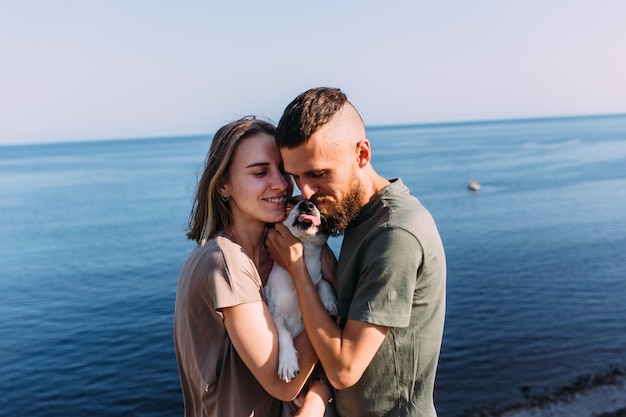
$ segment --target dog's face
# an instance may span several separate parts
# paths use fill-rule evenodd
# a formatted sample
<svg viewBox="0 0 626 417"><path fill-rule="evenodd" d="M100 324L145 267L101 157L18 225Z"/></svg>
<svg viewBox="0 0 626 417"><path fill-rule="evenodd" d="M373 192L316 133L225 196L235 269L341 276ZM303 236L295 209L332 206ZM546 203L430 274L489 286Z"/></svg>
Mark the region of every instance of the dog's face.
<svg viewBox="0 0 626 417"><path fill-rule="evenodd" d="M291 232L295 237L301 240L308 240L317 245L323 244L327 240L327 236L320 233L320 227L322 219L319 211L315 204L307 200L299 200L287 204L287 216L283 223Z"/></svg>

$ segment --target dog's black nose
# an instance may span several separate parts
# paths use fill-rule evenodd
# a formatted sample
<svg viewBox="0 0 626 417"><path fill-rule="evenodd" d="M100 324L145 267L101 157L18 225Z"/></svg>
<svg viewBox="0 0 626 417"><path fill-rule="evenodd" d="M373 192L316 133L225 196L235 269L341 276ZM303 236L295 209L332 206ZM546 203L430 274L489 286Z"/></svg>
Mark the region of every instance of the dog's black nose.
<svg viewBox="0 0 626 417"><path fill-rule="evenodd" d="M313 203L310 201L306 201L306 208L307 212L311 212L314 208L315 207Z"/></svg>

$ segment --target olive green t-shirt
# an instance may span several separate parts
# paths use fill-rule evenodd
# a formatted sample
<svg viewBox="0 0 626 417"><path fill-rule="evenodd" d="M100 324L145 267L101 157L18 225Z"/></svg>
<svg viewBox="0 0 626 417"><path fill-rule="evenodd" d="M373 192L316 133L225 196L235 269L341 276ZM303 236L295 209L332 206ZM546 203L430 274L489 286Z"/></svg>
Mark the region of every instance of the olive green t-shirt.
<svg viewBox="0 0 626 417"><path fill-rule="evenodd" d="M385 326L389 328L384 341L361 378L354 386L336 392L337 412L343 417L360 416L412 416L429 417L436 416L433 400L434 383L443 332L445 307L446 261L442 243L432 216L410 192L400 179L395 179L362 209L358 217L345 231L338 264L337 279L341 326L349 319Z"/></svg>

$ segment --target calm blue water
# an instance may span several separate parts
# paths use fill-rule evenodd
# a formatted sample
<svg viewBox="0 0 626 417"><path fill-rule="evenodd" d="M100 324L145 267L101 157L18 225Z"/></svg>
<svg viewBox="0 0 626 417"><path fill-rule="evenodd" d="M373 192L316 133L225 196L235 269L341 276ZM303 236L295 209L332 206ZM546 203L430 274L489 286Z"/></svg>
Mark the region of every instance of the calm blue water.
<svg viewBox="0 0 626 417"><path fill-rule="evenodd" d="M400 177L432 212L440 228L448 258L448 312L435 401L442 417L456 417L465 410L522 401L521 385L538 394L566 385L579 375L606 371L609 366L626 366L626 116L373 128L368 131L374 150L374 165L385 177ZM171 336L174 297L178 272L191 246L184 235L194 187L209 143L209 137L178 138L0 147L0 414L14 416L124 415L141 416L182 415L182 404ZM474 194L465 188L470 178L480 180L483 189Z"/></svg>

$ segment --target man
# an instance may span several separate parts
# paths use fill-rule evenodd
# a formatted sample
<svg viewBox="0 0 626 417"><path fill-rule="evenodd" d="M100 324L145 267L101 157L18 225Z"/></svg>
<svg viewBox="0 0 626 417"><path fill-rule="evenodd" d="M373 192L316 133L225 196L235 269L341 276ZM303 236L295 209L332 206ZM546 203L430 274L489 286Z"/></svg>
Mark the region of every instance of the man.
<svg viewBox="0 0 626 417"><path fill-rule="evenodd" d="M281 150L285 171L292 175L304 197L316 203L326 220L329 233L344 233L337 269L337 293L340 305L339 326L326 313L308 276L304 262L302 246L281 223L268 232L266 243L271 256L291 273L295 284L306 330L330 382L336 389L336 406L340 416L436 416L433 400L433 390L444 324L446 267L443 246L431 214L409 192L400 179L388 180L378 175L370 163L372 155L362 119L342 91L331 88L317 88L302 93L287 106L277 128L276 140Z"/></svg>

